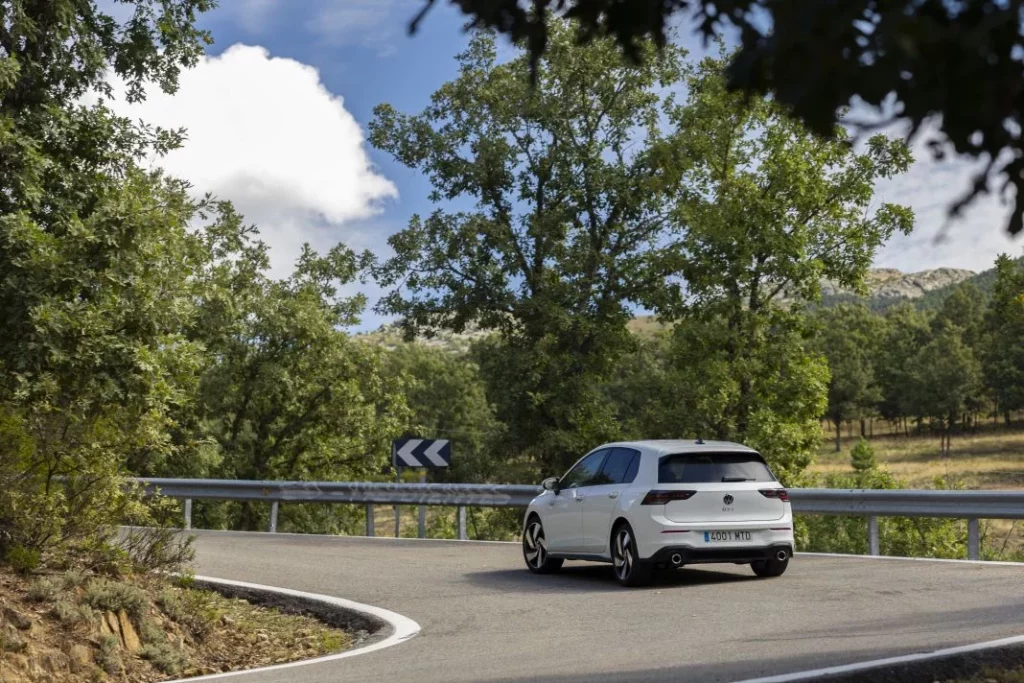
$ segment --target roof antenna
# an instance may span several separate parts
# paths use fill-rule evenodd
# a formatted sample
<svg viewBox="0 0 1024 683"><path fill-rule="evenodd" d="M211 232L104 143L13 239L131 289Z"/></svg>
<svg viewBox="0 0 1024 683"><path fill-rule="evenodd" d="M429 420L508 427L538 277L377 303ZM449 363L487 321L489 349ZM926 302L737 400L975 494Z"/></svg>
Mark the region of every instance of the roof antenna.
<svg viewBox="0 0 1024 683"><path fill-rule="evenodd" d="M696 444L700 445L704 445L705 443L702 437L698 436L696 440Z"/></svg>

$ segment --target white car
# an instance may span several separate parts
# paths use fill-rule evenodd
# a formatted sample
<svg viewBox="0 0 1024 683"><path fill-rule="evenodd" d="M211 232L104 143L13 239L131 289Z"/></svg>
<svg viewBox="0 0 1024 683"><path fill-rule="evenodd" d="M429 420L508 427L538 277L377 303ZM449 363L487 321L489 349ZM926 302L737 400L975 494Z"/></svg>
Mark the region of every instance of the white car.
<svg viewBox="0 0 1024 683"><path fill-rule="evenodd" d="M612 563L617 581L626 586L642 585L650 579L652 570L701 563L749 564L758 577L778 577L785 572L794 548L793 519L788 495L757 451L733 442L654 440L605 444L585 455L563 477L544 480L544 491L529 504L524 518L523 541L524 558L531 573L557 572L565 560L589 560Z"/></svg>

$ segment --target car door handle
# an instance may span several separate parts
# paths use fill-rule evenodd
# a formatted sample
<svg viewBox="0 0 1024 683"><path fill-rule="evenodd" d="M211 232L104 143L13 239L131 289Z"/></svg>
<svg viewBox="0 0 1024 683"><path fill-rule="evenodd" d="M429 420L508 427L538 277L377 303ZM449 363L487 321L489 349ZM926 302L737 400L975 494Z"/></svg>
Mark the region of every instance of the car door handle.
<svg viewBox="0 0 1024 683"><path fill-rule="evenodd" d="M613 491L608 494L608 497L614 499L619 497L619 495L620 495L618 491Z"/></svg>
<svg viewBox="0 0 1024 683"><path fill-rule="evenodd" d="M577 502L581 502L584 500L584 496L579 494L578 493L575 497L575 499Z"/></svg>

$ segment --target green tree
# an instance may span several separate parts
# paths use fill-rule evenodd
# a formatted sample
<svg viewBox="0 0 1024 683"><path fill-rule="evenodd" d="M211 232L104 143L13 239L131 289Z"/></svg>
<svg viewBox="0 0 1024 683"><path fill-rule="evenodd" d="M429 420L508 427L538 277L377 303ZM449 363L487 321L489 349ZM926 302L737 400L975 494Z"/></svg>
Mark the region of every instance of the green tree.
<svg viewBox="0 0 1024 683"><path fill-rule="evenodd" d="M830 376L828 388L828 405L826 416L835 427L835 452L841 452L841 427L843 422L854 419L869 417L874 414L882 395L875 376L874 361L877 355L877 344L880 336L881 320L862 305L842 304L836 307L819 309L814 316L817 329L815 348L827 358Z"/></svg>
<svg viewBox="0 0 1024 683"><path fill-rule="evenodd" d="M932 320L932 328L937 331L945 325L953 325L960 329L965 343L973 349L978 348L983 330L984 306L984 298L980 289L971 282L965 282L953 289L943 301Z"/></svg>
<svg viewBox="0 0 1024 683"><path fill-rule="evenodd" d="M808 349L800 311L803 303L820 298L822 277L852 288L859 288L879 246L895 232L909 232L914 218L909 208L885 203L871 209L874 182L906 170L911 157L904 143L876 135L859 155L841 140L831 141L814 136L770 99L747 100L726 90L722 61L707 59L687 75L688 99L670 112L676 135L673 141L689 164L682 176L688 189L674 205L680 232L662 253L658 273L679 273L680 286L657 292L665 297L651 303L666 318L684 320L681 330L691 348L683 353L692 368L704 365L699 349L707 350L707 368L717 368L710 390L718 400L712 435L746 441L762 450L780 472L792 477L810 461L820 430L817 420L824 411L827 372L817 353ZM791 301L784 307L778 300L785 293ZM783 400L792 401L792 408L780 409ZM692 335L705 335L703 343Z"/></svg>
<svg viewBox="0 0 1024 683"><path fill-rule="evenodd" d="M763 0L672 0L656 3L631 3L620 0L561 0L553 7L549 0L450 0L471 17L471 25L500 31L527 45L535 62L552 49L546 22L553 10L579 21L582 42L612 36L635 61L646 58L641 47L648 38L667 46L675 15L695 14L705 41L726 29L737 34L740 45L729 66L729 88L757 98L768 93L821 136L829 137L853 98L876 108L887 120L908 119L913 133L936 121L941 134L932 145L936 160L944 159L950 145L957 153L989 159L950 210L952 216L994 183L1005 188L1003 173L1015 187L1016 205L1007 227L1012 235L1024 228L1024 161L1018 128L1021 124L1021 95L1007 96L1021 80L1017 53L1024 33L1019 2L911 0L882 3L854 0L835 5L809 0L782 3ZM423 0L424 6L409 25L412 33L437 0Z"/></svg>
<svg viewBox="0 0 1024 683"><path fill-rule="evenodd" d="M945 324L928 344L921 348L911 362L911 381L906 390L918 408L919 414L933 419L941 434L941 447L944 455L949 453L951 436L954 429L962 420L965 413L977 409L981 393L981 367L972 350L964 341L962 330L954 325Z"/></svg>
<svg viewBox="0 0 1024 683"><path fill-rule="evenodd" d="M673 101L667 90L681 75L681 50L670 47L656 58L654 45L643 47L649 58L641 67L624 60L609 40L578 48L570 25L554 23L549 56L537 64L537 88L531 87L529 58L522 52L509 62L498 62L493 36L478 33L458 59L459 76L436 91L429 106L419 115L401 115L388 105L378 106L370 127L372 144L430 177L437 209L425 219L417 216L389 242L397 254L375 271L383 285L394 288L381 307L384 312L401 315L409 332L441 328L459 331L471 323L499 333L498 341L483 345L479 361L492 389L488 395L508 429L507 452L524 453L547 471L561 470L596 442L617 436L619 429L600 385L633 344L626 327L631 306L661 281L648 270L659 242L671 226L672 200L681 187L681 162L659 124Z"/></svg>
<svg viewBox="0 0 1024 683"><path fill-rule="evenodd" d="M1009 426L1011 411L1024 409L1024 267L1006 255L1000 255L996 261L996 278L991 299L984 314L984 338L982 356L985 385L991 397Z"/></svg>
<svg viewBox="0 0 1024 683"><path fill-rule="evenodd" d="M208 37L195 27L196 13L210 7L207 1L134 1L134 17L121 25L90 2L63 0L41 3L12 0L0 4L0 307L5 332L0 353L0 554L23 548L47 551L54 548L103 550L109 540L102 530L140 511L132 496L121 487L120 468L126 454L174 450L166 428L173 408L189 400L200 350L181 334L194 310L194 275L205 261L204 242L188 227L231 226L216 206L191 201L183 184L139 169L137 159L173 146L181 137L114 117L103 105L83 106L77 102L88 93L103 92L108 69L126 80L135 99L149 81L172 91L179 68L196 62Z"/></svg>
<svg viewBox="0 0 1024 683"><path fill-rule="evenodd" d="M388 460L390 439L404 431L408 417L403 396L404 379L384 371L386 350L351 338L343 329L355 323L364 305L363 296L342 297L337 289L353 280L361 264L356 255L340 244L322 256L305 246L292 275L282 281L267 277L261 248L251 249L234 262L216 262L192 335L203 343L211 360L202 375L196 421L199 431L191 437L211 439L218 446L214 475L231 479L364 480L376 477ZM338 506L287 506L282 512L281 526L332 532L352 522ZM232 527L257 528L262 522L263 508L244 504L226 520Z"/></svg>
<svg viewBox="0 0 1024 683"><path fill-rule="evenodd" d="M425 438L443 438L451 440L453 452L451 467L432 474L437 479L457 482L518 481L515 474L508 472L501 461L494 457L494 450L503 435L502 425L496 419L494 406L487 400L486 387L478 365L469 357L447 350L409 342L397 346L385 356L387 372L406 380L405 398L409 408L411 429Z"/></svg>
<svg viewBox="0 0 1024 683"><path fill-rule="evenodd" d="M892 423L903 423L906 431L906 420L921 416L910 389L914 381L914 359L923 347L930 341L932 334L929 324L929 318L908 303L902 303L889 309L884 316L884 323L879 342L876 347L876 357L873 364L882 395L879 410L880 414Z"/></svg>

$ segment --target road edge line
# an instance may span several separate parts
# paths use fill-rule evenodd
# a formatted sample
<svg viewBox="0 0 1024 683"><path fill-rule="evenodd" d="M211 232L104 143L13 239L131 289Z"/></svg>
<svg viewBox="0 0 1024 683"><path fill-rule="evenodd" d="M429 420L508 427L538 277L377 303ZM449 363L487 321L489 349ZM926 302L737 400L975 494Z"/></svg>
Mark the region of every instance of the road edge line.
<svg viewBox="0 0 1024 683"><path fill-rule="evenodd" d="M927 661L1003 648L1009 646L1024 645L1024 635L968 645L918 653L831 667L777 675L733 681L733 683L790 683L818 679L824 677L858 673L886 667Z"/></svg>
<svg viewBox="0 0 1024 683"><path fill-rule="evenodd" d="M389 625L391 632L387 637L360 647L329 655L308 659L262 667L167 681L163 683L191 683L199 681L219 680L242 675L262 673L339 660L380 650L405 642L417 635L421 629L420 625L411 619L395 612L379 607L332 596L214 577L196 575L195 580L208 584L220 585L276 594L324 604L356 612L382 620Z"/></svg>
<svg viewBox="0 0 1024 683"><path fill-rule="evenodd" d="M906 561L969 564L988 566L1005 566L1024 567L1024 562L1020 562L997 560L974 560L950 558L909 557L905 556L869 555L838 553L812 552L798 552L794 553L794 557L806 556L811 557L875 560Z"/></svg>

